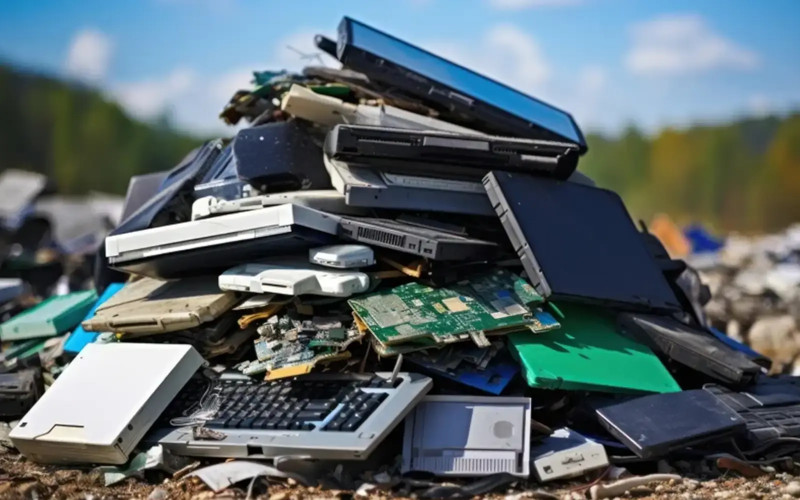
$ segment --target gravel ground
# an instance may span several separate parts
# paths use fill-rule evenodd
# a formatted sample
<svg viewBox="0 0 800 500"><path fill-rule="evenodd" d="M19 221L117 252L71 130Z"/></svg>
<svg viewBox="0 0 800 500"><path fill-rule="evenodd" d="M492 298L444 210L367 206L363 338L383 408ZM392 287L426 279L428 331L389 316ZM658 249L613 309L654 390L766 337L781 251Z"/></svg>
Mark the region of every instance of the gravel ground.
<svg viewBox="0 0 800 500"><path fill-rule="evenodd" d="M204 500L209 499L247 499L247 482L215 494L196 478L186 477L175 479L163 476L144 479L130 478L109 487L103 486L102 475L96 471L71 469L33 464L13 451L0 455L0 499L109 499L138 498L155 500L178 499ZM721 499L785 499L800 498L800 476L783 473L773 473L756 478L721 477L714 480L698 481L691 479L672 480L635 487L613 498L631 498L664 500ZM254 485L251 498L270 500L289 500L335 498L360 498L351 491L323 490L303 487L290 481L269 481L265 479ZM573 481L545 489L534 483L516 485L512 488L486 497L493 499L516 500L543 498L567 499L590 498L586 482ZM366 498L404 498L373 489Z"/></svg>

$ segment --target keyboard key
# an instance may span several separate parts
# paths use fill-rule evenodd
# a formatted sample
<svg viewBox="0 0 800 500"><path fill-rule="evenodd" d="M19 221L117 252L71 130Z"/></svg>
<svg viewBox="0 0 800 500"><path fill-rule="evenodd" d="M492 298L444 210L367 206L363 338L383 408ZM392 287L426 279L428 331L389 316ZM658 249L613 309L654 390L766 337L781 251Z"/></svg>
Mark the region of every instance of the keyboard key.
<svg viewBox="0 0 800 500"><path fill-rule="evenodd" d="M347 422L342 425L341 430L347 432L352 432L356 430L360 425L363 420L363 416L354 414Z"/></svg>
<svg viewBox="0 0 800 500"><path fill-rule="evenodd" d="M307 411L302 411L297 414L295 418L298 420L306 421L310 420L315 421L323 420L327 412L319 411L309 411L305 410Z"/></svg>
<svg viewBox="0 0 800 500"><path fill-rule="evenodd" d="M227 418L214 418L216 419L209 420L205 422L205 426L210 427L226 427L227 423L229 419Z"/></svg>
<svg viewBox="0 0 800 500"><path fill-rule="evenodd" d="M327 400L315 400L309 402L303 409L307 411L326 411L330 410L334 408L334 402Z"/></svg>

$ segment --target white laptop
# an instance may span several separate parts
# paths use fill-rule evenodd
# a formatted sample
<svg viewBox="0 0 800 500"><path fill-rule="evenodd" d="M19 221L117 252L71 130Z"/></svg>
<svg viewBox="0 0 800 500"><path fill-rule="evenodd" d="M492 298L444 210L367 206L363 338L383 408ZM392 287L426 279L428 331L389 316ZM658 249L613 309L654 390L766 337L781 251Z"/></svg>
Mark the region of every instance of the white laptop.
<svg viewBox="0 0 800 500"><path fill-rule="evenodd" d="M369 287L369 278L367 274L353 270L338 270L310 264L305 258L288 258L277 260L272 260L268 263L253 263L240 265L226 271L218 277L220 290L249 292L258 294L269 293L294 296L306 294L339 297L348 297L354 294L365 292Z"/></svg>
<svg viewBox="0 0 800 500"><path fill-rule="evenodd" d="M200 272L207 273L268 255L289 254L312 247L335 242L339 220L337 216L296 204L284 204L275 206L225 215L111 236L106 239L106 254L112 266L126 271L158 278L168 279L182 277Z"/></svg>
<svg viewBox="0 0 800 500"><path fill-rule="evenodd" d="M345 197L335 190L330 189L326 190L308 190L269 194L229 200L212 196L199 197L192 205L192 221L218 215L240 212L285 204L295 204L322 211L337 214L349 214L353 215L364 214L366 210L356 207L350 207L345 202Z"/></svg>
<svg viewBox="0 0 800 500"><path fill-rule="evenodd" d="M190 345L121 343L93 344L86 346L11 432L10 437L15 447L26 457L36 462L60 464L88 463L123 464L145 434L172 400L204 362L199 353Z"/></svg>

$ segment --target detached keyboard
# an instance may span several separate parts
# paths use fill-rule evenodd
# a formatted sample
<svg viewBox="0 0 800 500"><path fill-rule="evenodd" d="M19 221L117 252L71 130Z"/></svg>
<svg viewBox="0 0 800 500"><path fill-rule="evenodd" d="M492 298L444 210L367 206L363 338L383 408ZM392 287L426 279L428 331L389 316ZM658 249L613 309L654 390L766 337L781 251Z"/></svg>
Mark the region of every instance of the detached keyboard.
<svg viewBox="0 0 800 500"><path fill-rule="evenodd" d="M380 407L403 382L403 378L398 378L393 382L375 374L359 375L355 374L337 375L320 374L268 382L247 379L221 379L213 381L194 379L182 390L162 416L163 421L190 416L202 401L207 404L212 402L217 409L205 423L206 427L222 429L284 430L318 430L330 432L356 432L362 423Z"/></svg>

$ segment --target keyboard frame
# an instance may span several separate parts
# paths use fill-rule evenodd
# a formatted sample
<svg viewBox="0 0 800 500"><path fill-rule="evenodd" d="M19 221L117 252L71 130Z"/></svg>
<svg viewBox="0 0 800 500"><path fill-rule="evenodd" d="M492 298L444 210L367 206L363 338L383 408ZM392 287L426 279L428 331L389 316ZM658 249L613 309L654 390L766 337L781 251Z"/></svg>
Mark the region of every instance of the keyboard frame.
<svg viewBox="0 0 800 500"><path fill-rule="evenodd" d="M401 381L395 388L363 388L363 392L386 392L388 396L364 421L356 431L294 430L275 430L211 428L226 435L224 440L194 440L191 427L162 427L154 431L153 438L167 450L178 455L219 458L273 458L286 455L303 456L324 460L365 460L383 440L416 406L430 390L433 384L430 378L420 374L401 372L396 377ZM366 374L322 374L314 373L297 378L309 381L323 381L353 380ZM377 372L373 374L388 380L393 376L390 372Z"/></svg>

